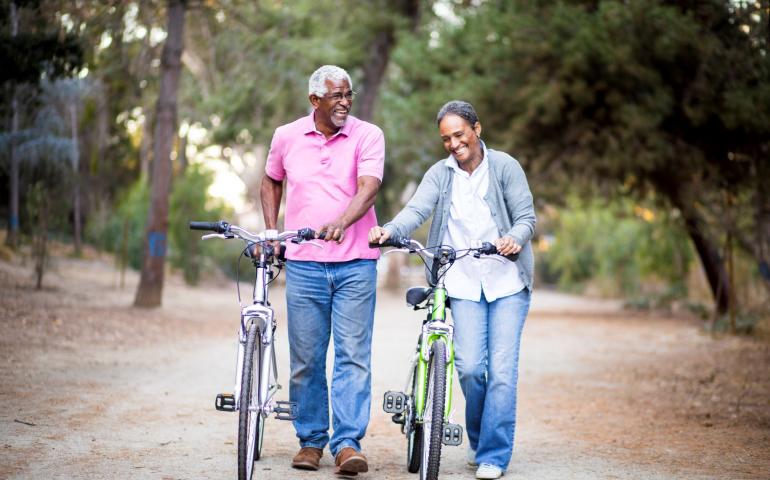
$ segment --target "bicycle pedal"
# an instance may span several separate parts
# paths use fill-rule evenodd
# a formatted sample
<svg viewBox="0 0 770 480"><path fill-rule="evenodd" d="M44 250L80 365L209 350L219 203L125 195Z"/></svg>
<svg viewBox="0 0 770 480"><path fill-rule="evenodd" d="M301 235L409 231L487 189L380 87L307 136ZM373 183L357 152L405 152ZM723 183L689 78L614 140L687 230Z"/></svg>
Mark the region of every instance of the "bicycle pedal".
<svg viewBox="0 0 770 480"><path fill-rule="evenodd" d="M235 398L233 394L225 393L216 395L215 406L216 410L220 411L224 411L231 412L235 411Z"/></svg>
<svg viewBox="0 0 770 480"><path fill-rule="evenodd" d="M276 413L276 419L283 420L289 420L293 421L297 418L298 414L296 402L284 401L277 401L274 410L275 415Z"/></svg>
<svg viewBox="0 0 770 480"><path fill-rule="evenodd" d="M450 446L457 446L462 443L463 433L463 429L461 425L448 423L444 425L443 431L442 444Z"/></svg>
<svg viewBox="0 0 770 480"><path fill-rule="evenodd" d="M383 407L384 411L388 413L398 414L404 412L407 402L407 398L405 394L401 392L389 391L384 394L384 398Z"/></svg>
<svg viewBox="0 0 770 480"><path fill-rule="evenodd" d="M392 422L396 424L404 425L405 423L405 419L403 414L394 414L392 417Z"/></svg>

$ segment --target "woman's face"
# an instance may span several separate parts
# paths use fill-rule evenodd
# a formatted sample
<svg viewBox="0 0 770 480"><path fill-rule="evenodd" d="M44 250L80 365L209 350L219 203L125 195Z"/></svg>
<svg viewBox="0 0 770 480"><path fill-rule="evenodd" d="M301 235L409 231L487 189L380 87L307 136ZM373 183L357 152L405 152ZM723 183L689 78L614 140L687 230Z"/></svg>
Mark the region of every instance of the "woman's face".
<svg viewBox="0 0 770 480"><path fill-rule="evenodd" d="M446 114L439 124L439 131L445 150L455 158L461 168L468 166L475 167L483 158L479 136L481 132L481 126L479 122L472 126L467 120L459 116L452 114Z"/></svg>

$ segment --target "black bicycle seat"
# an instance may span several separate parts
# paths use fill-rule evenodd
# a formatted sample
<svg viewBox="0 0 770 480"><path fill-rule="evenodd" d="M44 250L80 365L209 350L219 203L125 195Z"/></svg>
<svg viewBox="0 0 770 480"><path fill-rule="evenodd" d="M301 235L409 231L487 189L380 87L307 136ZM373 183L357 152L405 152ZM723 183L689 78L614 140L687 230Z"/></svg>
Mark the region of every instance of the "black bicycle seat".
<svg viewBox="0 0 770 480"><path fill-rule="evenodd" d="M428 287L412 287L407 290L406 295L406 300L407 304L413 307L417 306L428 298L432 292L432 288Z"/></svg>

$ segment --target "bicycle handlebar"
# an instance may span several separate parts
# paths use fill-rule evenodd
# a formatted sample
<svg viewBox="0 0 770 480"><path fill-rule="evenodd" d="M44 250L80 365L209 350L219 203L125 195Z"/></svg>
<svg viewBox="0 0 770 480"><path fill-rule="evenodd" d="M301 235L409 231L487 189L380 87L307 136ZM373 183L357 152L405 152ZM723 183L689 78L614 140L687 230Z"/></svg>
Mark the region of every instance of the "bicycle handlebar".
<svg viewBox="0 0 770 480"><path fill-rule="evenodd" d="M206 222L190 221L188 227L192 230L203 230L212 231L222 235L229 234L233 237L237 237L250 242L261 243L267 241L283 241L288 239L311 240L318 238L324 239L325 234L317 235L313 229L309 228L304 228L297 230L288 230L280 233L276 230L266 230L256 234L236 225L232 225L225 221L213 222Z"/></svg>
<svg viewBox="0 0 770 480"><path fill-rule="evenodd" d="M228 223L223 221L217 222L202 222L192 221L188 223L191 230L200 230L213 231L217 233L225 233L229 227Z"/></svg>
<svg viewBox="0 0 770 480"><path fill-rule="evenodd" d="M375 243L369 243L370 248L394 247L401 249L408 249L410 253L415 252L432 259L435 255L426 251L424 247L418 241L404 237L399 237L395 236L387 239L381 244ZM489 242L482 242L480 246L472 247L466 250L478 252L479 254L490 255L499 254L495 245ZM512 262L518 260L519 253L502 256Z"/></svg>

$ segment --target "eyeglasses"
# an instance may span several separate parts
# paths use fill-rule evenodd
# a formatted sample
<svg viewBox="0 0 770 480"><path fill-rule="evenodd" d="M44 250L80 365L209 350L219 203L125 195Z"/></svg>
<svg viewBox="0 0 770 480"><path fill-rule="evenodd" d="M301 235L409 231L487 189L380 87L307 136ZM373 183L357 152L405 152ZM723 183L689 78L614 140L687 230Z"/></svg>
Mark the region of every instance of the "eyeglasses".
<svg viewBox="0 0 770 480"><path fill-rule="evenodd" d="M344 99L350 102L352 102L357 94L356 92L351 90L343 94L342 92L337 92L330 94L323 95L323 97L331 100L335 103L339 103Z"/></svg>

